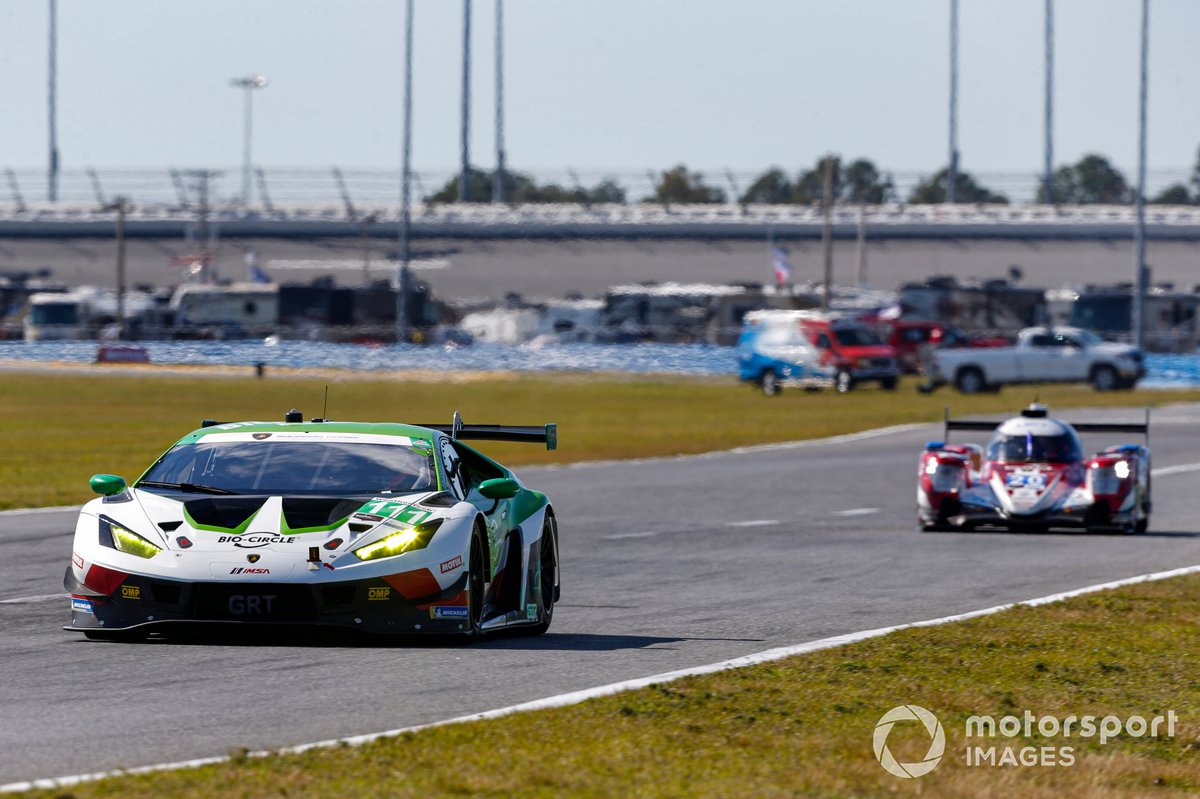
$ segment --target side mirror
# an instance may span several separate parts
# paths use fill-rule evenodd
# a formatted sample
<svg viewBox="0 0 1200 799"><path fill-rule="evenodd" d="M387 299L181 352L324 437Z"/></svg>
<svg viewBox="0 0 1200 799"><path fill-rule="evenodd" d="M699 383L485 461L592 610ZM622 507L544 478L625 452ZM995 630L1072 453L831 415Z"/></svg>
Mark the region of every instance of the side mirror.
<svg viewBox="0 0 1200 799"><path fill-rule="evenodd" d="M508 478L498 478L486 480L479 484L478 491L485 497L489 499L496 500L506 499L514 497L520 490L520 486L515 480Z"/></svg>
<svg viewBox="0 0 1200 799"><path fill-rule="evenodd" d="M109 474L97 474L90 478L89 484L92 490L97 494L104 496L110 496L118 494L126 489L126 483L123 477Z"/></svg>

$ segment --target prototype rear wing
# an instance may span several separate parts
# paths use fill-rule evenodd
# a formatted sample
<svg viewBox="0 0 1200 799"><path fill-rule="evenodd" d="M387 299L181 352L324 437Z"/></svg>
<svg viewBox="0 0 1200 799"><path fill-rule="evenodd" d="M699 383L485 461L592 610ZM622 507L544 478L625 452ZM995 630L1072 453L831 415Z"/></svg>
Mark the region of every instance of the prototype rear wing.
<svg viewBox="0 0 1200 799"><path fill-rule="evenodd" d="M544 443L547 450L555 450L557 446L557 425L552 423L540 426L523 426L476 424L468 425L463 423L459 413L455 412L452 423L448 425L429 424L420 426L442 432L457 440L483 440L525 443Z"/></svg>
<svg viewBox="0 0 1200 799"><path fill-rule="evenodd" d="M1148 442L1150 435L1150 411L1148 407L1145 411L1145 421L1141 423L1077 423L1067 422L1079 433L1120 433L1142 435ZM951 419L949 408L945 408L944 437L948 442L950 432L955 430L964 431L994 431L1002 422L985 420ZM1023 411L1022 415L1033 415Z"/></svg>

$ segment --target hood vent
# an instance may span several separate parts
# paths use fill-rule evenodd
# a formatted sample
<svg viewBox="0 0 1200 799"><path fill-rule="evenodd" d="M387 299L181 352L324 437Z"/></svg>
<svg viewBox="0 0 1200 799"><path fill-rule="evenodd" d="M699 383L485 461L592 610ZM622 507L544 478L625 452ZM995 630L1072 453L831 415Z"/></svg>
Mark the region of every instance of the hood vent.
<svg viewBox="0 0 1200 799"><path fill-rule="evenodd" d="M284 497L282 501L283 516L288 527L294 529L321 527L329 527L340 523L361 507L364 502L360 499L349 499L334 497Z"/></svg>
<svg viewBox="0 0 1200 799"><path fill-rule="evenodd" d="M225 529L233 529L238 527L248 519L265 504L266 498L261 496L253 497L230 496L232 497L216 497L192 500L185 503L185 510L192 521L200 525Z"/></svg>
<svg viewBox="0 0 1200 799"><path fill-rule="evenodd" d="M182 521L171 521L167 522L161 522L157 525L165 532L172 532L179 528L182 524Z"/></svg>

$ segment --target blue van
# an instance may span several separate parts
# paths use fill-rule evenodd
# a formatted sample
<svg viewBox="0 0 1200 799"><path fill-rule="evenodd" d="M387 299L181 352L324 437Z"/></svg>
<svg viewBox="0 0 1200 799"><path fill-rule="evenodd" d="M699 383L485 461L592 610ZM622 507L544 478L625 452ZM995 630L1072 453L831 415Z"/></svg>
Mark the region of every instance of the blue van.
<svg viewBox="0 0 1200 799"><path fill-rule="evenodd" d="M802 320L813 318L812 311L768 310L748 312L744 318L744 328L737 345L737 355L740 380L758 384L765 395L774 397L785 385L814 389L835 385L835 369L820 364L821 354L802 327Z"/></svg>

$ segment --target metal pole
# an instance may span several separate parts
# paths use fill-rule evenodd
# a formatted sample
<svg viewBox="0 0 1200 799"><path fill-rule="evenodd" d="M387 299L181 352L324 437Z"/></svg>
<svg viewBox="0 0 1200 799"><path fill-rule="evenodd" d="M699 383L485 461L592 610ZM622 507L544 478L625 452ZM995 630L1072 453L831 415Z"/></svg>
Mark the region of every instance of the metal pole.
<svg viewBox="0 0 1200 799"><path fill-rule="evenodd" d="M412 68L414 0L406 0L402 144L401 207L399 234L400 263L397 278L396 321L396 343L405 343L411 339L411 328L408 316L409 270L411 256L410 241L411 213L410 204L411 192Z"/></svg>
<svg viewBox="0 0 1200 799"><path fill-rule="evenodd" d="M1054 27L1053 16L1054 0L1045 0L1045 98L1044 121L1045 144L1044 149L1044 176L1043 201L1047 204L1054 204L1053 181L1053 81L1054 59Z"/></svg>
<svg viewBox="0 0 1200 799"><path fill-rule="evenodd" d="M48 104L49 157L48 174L48 199L52 204L58 201L59 156L57 141L57 95L56 88L57 66L57 0L49 0L49 37Z"/></svg>
<svg viewBox="0 0 1200 799"><path fill-rule="evenodd" d="M470 167L469 145L470 127L470 62L471 0L463 0L463 38L462 71L461 122L461 158L458 195L458 202L466 202L468 198L468 179Z"/></svg>
<svg viewBox="0 0 1200 799"><path fill-rule="evenodd" d="M102 208L107 205L99 178L95 170L89 167L87 171L92 184L94 193L97 201L98 206Z"/></svg>
<svg viewBox="0 0 1200 799"><path fill-rule="evenodd" d="M865 205L859 205L859 211L857 237L857 253L856 286L861 287L866 287L866 268L867 264L866 235L867 228L866 223L866 214Z"/></svg>
<svg viewBox="0 0 1200 799"><path fill-rule="evenodd" d="M264 170L260 168L255 169L256 174L260 199L264 209L269 213L273 213L274 210L270 199Z"/></svg>
<svg viewBox="0 0 1200 799"><path fill-rule="evenodd" d="M1141 349L1144 345L1144 309L1146 289L1144 196L1145 192L1147 148L1147 104L1148 98L1149 0L1142 0L1139 105L1138 172L1135 200L1136 218L1134 256L1134 293L1131 304L1131 332L1134 345Z"/></svg>
<svg viewBox="0 0 1200 799"><path fill-rule="evenodd" d="M957 201L956 193L959 159L957 140L957 104L958 82L958 0L950 0L950 86L949 109L949 163L947 177L946 201L952 204Z"/></svg>
<svg viewBox="0 0 1200 799"><path fill-rule="evenodd" d="M832 220L834 155L826 155L823 191L824 218L822 232L823 274L823 281L821 307L822 311L829 311L831 302L832 266L833 262L832 253Z"/></svg>
<svg viewBox="0 0 1200 799"><path fill-rule="evenodd" d="M251 197L251 175L252 153L251 147L252 135L252 88L248 83L244 89L244 148L242 186L242 200L243 206L249 206Z"/></svg>
<svg viewBox="0 0 1200 799"><path fill-rule="evenodd" d="M496 0L495 15L495 110L496 170L493 182L493 203L503 203L505 198L505 181L506 159L504 133L504 92L503 47L503 18L504 0Z"/></svg>
<svg viewBox="0 0 1200 799"><path fill-rule="evenodd" d="M125 231L125 222L127 206L127 199L119 196L114 203L117 214L116 221L116 308L118 340L123 340L125 336L125 324L124 301L126 278Z"/></svg>

